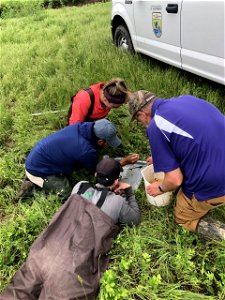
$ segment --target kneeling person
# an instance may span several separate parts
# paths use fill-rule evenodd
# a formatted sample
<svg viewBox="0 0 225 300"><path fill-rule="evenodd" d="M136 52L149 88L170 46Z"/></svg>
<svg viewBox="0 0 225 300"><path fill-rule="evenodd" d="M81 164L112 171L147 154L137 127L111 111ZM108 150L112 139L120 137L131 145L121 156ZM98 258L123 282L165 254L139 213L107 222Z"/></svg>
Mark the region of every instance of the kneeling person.
<svg viewBox="0 0 225 300"><path fill-rule="evenodd" d="M83 168L94 174L96 166L98 162L98 151L108 145L112 147L116 147L120 145L120 141L116 133L116 128L111 122L106 119L102 119L95 122L84 122L74 124L66 127L40 140L31 151L25 161L25 166L26 178L21 187L19 198L25 198L33 194L33 189L37 187L47 193L51 192L57 194L62 201L65 201L71 193L72 187L69 180L72 172Z"/></svg>

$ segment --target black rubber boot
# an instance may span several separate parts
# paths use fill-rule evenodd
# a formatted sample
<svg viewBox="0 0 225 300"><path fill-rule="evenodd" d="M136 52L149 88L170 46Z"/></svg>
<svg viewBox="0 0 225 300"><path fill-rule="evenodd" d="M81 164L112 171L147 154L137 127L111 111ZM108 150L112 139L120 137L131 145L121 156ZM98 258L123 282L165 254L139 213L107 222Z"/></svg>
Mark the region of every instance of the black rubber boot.
<svg viewBox="0 0 225 300"><path fill-rule="evenodd" d="M203 217L200 221L197 228L197 233L203 238L208 240L212 239L213 240L225 240L225 224L217 220L215 220L210 217L206 216L207 217Z"/></svg>
<svg viewBox="0 0 225 300"><path fill-rule="evenodd" d="M22 183L20 189L20 190L17 196L18 199L23 199L28 198L33 196L35 188L35 184L33 183L26 177Z"/></svg>

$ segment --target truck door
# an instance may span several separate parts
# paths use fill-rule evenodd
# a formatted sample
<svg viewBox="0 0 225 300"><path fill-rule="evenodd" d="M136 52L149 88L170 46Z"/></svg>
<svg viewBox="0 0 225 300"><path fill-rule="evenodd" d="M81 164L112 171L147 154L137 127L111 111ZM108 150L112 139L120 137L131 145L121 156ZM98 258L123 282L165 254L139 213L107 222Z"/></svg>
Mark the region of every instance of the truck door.
<svg viewBox="0 0 225 300"><path fill-rule="evenodd" d="M197 0L193 1L187 0L183 0L182 8L181 29L181 44L182 48L181 52L182 56L182 68L207 78L211 79L225 85L225 40L224 17L224 0L216 0L212 1L204 0Z"/></svg>
<svg viewBox="0 0 225 300"><path fill-rule="evenodd" d="M137 44L136 51L144 53L150 56L168 63L177 67L181 67L180 46L180 19L181 7L183 0L168 1L162 0L156 1L133 0L134 8L134 19L136 31L136 42Z"/></svg>

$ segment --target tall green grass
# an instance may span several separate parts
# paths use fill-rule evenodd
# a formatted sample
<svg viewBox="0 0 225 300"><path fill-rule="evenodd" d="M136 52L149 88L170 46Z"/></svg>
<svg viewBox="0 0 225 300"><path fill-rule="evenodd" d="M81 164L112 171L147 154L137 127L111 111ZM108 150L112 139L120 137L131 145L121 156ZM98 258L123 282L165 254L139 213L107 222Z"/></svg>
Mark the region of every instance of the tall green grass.
<svg viewBox="0 0 225 300"><path fill-rule="evenodd" d="M3 18L23 17L24 16L36 14L43 9L44 5L44 0L37 0L33 1L27 0L1 0L0 3L0 17Z"/></svg>
<svg viewBox="0 0 225 300"><path fill-rule="evenodd" d="M0 218L1 222L0 247L0 278L1 290L8 284L18 268L26 258L29 248L33 241L47 224L60 204L54 196L45 197L38 192L33 199L18 203L14 201L24 174L24 160L30 150L39 139L66 125L66 111L69 106L70 98L75 92L95 82L106 81L115 76L124 78L131 90L144 89L150 90L162 97L169 97L182 94L191 94L206 99L224 112L224 90L222 86L142 56L126 54L117 50L112 43L110 28L110 3L99 3L94 5L43 11L24 17L1 20L1 80L0 173ZM159 208L147 205L143 184L136 193L142 213L142 224L137 228L123 227L110 253L110 267L102 279L99 299L128 299L224 299L225 281L225 242L207 242L175 225L173 214L173 202L169 207ZM139 152L142 160L149 154L149 146L143 128L135 123L129 123L128 107L124 106L111 112L109 117L116 125L123 144L117 150L108 149L110 155L119 156L132 152ZM225 209L221 208L211 213L220 220L225 220ZM57 114L46 114L39 116L31 116L37 112L47 112L51 110L65 110ZM79 172L76 180L85 178L86 172Z"/></svg>
<svg viewBox="0 0 225 300"><path fill-rule="evenodd" d="M6 19L4 18L22 17L39 13L42 10L46 8L59 8L65 6L82 5L92 1L86 0L1 0L0 3L0 17ZM107 1L101 0L99 1L103 2ZM93 2L97 2L100 0L97 0Z"/></svg>

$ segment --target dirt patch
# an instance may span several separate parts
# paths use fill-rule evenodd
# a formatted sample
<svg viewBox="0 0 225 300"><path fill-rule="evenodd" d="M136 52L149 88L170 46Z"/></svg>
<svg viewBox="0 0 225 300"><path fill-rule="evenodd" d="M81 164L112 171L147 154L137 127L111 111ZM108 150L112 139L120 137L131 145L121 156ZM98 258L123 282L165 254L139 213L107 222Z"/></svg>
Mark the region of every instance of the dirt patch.
<svg viewBox="0 0 225 300"><path fill-rule="evenodd" d="M0 223L3 223L4 220L6 216L7 215L3 212L5 211L0 211Z"/></svg>

